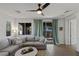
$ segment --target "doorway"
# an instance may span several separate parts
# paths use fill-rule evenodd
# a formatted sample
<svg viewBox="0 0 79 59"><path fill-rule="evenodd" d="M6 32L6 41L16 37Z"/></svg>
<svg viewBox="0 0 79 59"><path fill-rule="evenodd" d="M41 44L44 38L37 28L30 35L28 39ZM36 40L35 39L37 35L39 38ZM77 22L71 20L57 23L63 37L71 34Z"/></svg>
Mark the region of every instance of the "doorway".
<svg viewBox="0 0 79 59"><path fill-rule="evenodd" d="M70 44L73 48L77 48L75 47L76 45L77 33L76 34L77 30L76 32L77 28L76 26L77 24L75 19L72 20L69 20L70 30Z"/></svg>
<svg viewBox="0 0 79 59"><path fill-rule="evenodd" d="M52 44L53 42L52 31L53 33L52 28L52 22L43 22L43 34L46 39L47 39L46 42L47 43Z"/></svg>

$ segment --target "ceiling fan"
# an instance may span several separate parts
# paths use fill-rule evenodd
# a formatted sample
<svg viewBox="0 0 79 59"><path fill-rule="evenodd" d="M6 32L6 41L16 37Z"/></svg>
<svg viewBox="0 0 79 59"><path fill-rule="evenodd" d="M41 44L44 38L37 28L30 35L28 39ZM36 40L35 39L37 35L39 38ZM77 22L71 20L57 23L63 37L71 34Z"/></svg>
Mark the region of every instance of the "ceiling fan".
<svg viewBox="0 0 79 59"><path fill-rule="evenodd" d="M50 6L50 3L46 3L42 6L43 5L39 3L38 6L39 7L35 10L26 10L32 12L37 12L37 14L40 14L44 16L43 12L42 12L49 4Z"/></svg>

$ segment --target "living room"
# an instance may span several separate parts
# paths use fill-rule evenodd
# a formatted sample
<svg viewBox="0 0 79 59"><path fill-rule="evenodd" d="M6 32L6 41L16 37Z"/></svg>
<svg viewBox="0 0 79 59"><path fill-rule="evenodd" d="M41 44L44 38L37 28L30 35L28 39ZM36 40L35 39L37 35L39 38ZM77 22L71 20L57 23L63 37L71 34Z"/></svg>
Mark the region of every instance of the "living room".
<svg viewBox="0 0 79 59"><path fill-rule="evenodd" d="M57 56L61 55L61 56L65 55L65 56L69 55L73 56L71 55L75 55L78 54L74 51L79 51L78 45L79 45L77 37L78 38L79 36L77 35L79 31L78 28L79 28L78 23L79 21L77 15L78 17L78 8L79 4L67 4L63 3L65 4L48 3L18 3L20 4L16 3L3 3L1 4L0 5L0 20L1 18L0 23L1 27L0 28L0 55L5 56L31 56L29 55L34 56L55 56L53 55ZM71 52L71 50L64 50L64 49L68 48L70 49L71 45L73 47L74 53ZM39 14L37 13L38 9L38 8L42 8L41 11L43 14ZM47 40L50 40L50 38L52 43L48 43ZM53 54L53 49L53 47L55 51L54 52L57 54ZM31 52L29 54L28 50L28 48ZM62 51L67 51L67 52L69 51L69 53L64 52ZM32 12L31 10L36 10ZM59 51L59 55L58 53ZM45 6L47 7L44 7ZM44 8L46 9L43 9ZM57 49L59 50L56 50ZM26 54L23 54L24 53Z"/></svg>

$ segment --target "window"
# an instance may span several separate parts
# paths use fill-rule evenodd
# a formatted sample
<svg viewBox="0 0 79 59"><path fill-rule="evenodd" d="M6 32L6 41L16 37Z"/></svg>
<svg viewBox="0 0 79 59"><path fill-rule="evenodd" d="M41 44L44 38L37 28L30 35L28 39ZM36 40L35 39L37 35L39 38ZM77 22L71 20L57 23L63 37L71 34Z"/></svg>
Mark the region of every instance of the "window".
<svg viewBox="0 0 79 59"><path fill-rule="evenodd" d="M30 35L31 33L31 23L19 23L19 27L18 25L19 29L19 34L22 35L20 34L25 35Z"/></svg>

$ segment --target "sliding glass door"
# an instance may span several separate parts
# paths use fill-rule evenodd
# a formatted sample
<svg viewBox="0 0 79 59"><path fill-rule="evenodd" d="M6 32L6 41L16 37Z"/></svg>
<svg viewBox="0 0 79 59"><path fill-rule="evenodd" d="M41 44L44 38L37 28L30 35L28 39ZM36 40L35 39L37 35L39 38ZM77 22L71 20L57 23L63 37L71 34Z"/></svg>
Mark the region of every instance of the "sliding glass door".
<svg viewBox="0 0 79 59"><path fill-rule="evenodd" d="M47 38L46 42L47 40L47 44L48 42L49 44L53 43L53 39L52 30L52 22L43 22L43 34L45 38Z"/></svg>
<svg viewBox="0 0 79 59"><path fill-rule="evenodd" d="M43 22L43 33L44 37L48 38L52 38L52 22Z"/></svg>

